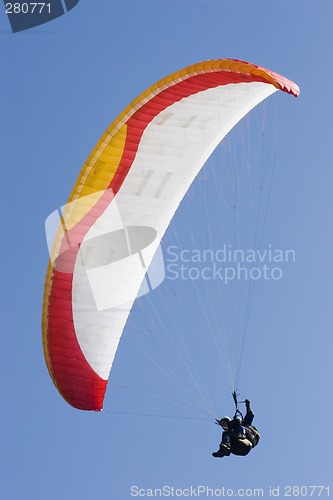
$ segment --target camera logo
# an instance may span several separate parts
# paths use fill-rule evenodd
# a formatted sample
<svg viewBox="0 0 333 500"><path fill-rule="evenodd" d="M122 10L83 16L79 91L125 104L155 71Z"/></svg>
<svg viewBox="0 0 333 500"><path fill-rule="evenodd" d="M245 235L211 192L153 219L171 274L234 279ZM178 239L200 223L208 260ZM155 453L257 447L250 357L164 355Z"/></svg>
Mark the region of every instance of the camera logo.
<svg viewBox="0 0 333 500"><path fill-rule="evenodd" d="M73 220L77 220L77 214L88 213L90 207L96 206L98 194L89 195L69 203L50 214L45 223L46 238L51 262L55 270L65 273L73 272L73 261L75 261L75 273L80 276L79 280L88 282L97 310L102 310L119 307L133 302L134 296L139 297L148 293L160 285L165 277L165 270L162 250L157 239L158 234L155 228L149 226L136 224L129 225L124 222L127 214L123 217L114 197L112 190L104 193L104 201L107 197L108 206L103 213L103 222L100 218L90 229L86 227L84 239L79 236L85 225L73 226Z"/></svg>

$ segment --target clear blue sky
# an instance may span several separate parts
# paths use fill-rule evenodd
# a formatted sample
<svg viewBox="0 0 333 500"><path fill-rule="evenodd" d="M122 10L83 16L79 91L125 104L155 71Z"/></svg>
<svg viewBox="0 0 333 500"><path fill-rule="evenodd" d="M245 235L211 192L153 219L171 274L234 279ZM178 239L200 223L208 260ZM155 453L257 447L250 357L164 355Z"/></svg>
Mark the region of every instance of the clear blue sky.
<svg viewBox="0 0 333 500"><path fill-rule="evenodd" d="M3 10L0 14L1 64L1 202L3 215L1 293L1 465L1 492L5 500L42 500L131 499L131 485L150 488L168 485L180 489L204 484L212 488L263 488L268 499L270 486L284 486L331 485L333 495L331 449L332 381L332 275L332 121L331 64L333 7L329 1L316 2L305 0L282 1L166 0L81 1L71 12L38 28L13 35ZM82 412L69 407L57 393L47 373L41 345L41 312L44 280L48 257L44 229L45 217L66 201L80 169L104 130L132 99L159 79L183 67L202 60L228 57L242 59L269 68L297 82L302 92L297 102L289 95L278 96L271 107L282 111L273 135L278 137L277 158L264 241L278 248L295 248L296 262L286 267L283 279L273 283L259 283L255 291L242 367L241 396L251 398L262 437L260 445L247 458L212 459L211 454L219 444L220 430L211 421L172 417L185 415L180 404L176 409L149 394L167 391L180 399L179 387L170 385L150 358L146 363L141 351L141 341L150 342L154 327L146 327L156 310L169 332L178 327L186 335L203 333L205 326L198 321L192 304L193 290L182 282L158 290L139 302L132 318L137 321L140 341L133 346L134 329L128 324L102 414ZM194 209L194 199L204 202L202 176L190 193L166 236L164 245L181 243L187 249L196 226L186 218ZM212 352L202 347L203 373L209 365L210 391L219 412L229 414L233 411L224 369L211 359ZM213 210L209 216L213 228L218 226L219 213ZM141 412L165 417L131 415ZM215 156L213 170L219 164ZM199 242L198 232L192 237Z"/></svg>

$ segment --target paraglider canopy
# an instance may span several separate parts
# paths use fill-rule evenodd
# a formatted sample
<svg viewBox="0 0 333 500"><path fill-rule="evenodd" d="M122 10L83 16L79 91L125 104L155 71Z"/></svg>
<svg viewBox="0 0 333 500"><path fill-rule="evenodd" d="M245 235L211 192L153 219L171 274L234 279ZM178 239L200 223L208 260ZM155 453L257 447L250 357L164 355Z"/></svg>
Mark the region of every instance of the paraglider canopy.
<svg viewBox="0 0 333 500"><path fill-rule="evenodd" d="M43 310L43 341L46 363L53 381L64 398L74 407L87 410L101 410L108 379L117 347L130 311L155 252L176 210L189 187L213 150L238 121L260 102L279 89L296 97L299 93L297 85L272 71L239 60L223 59L203 62L190 66L163 79L151 87L131 103L106 131L85 163L62 214L52 249L46 277Z"/></svg>

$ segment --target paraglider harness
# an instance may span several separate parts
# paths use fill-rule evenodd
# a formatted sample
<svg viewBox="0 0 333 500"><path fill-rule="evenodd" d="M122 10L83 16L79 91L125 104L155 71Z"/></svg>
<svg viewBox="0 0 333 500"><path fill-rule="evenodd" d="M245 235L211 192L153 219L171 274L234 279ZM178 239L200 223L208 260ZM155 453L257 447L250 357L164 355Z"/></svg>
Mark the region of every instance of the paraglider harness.
<svg viewBox="0 0 333 500"><path fill-rule="evenodd" d="M248 433L250 433L251 437L250 441L251 441L253 447L256 446L260 438L260 435L256 427L251 424L243 426L244 417L241 411L239 409L237 404L242 403L246 404L247 400L242 401L238 401L238 395L235 390L232 395L235 405L235 412L233 418L231 422L235 422L237 421L240 423L235 427L239 427L242 429L246 430L246 434L249 438ZM216 425L221 425L221 421L217 419L215 421Z"/></svg>
<svg viewBox="0 0 333 500"><path fill-rule="evenodd" d="M241 403L246 403L246 401L238 401L236 392L235 390L232 394L233 399L235 404L235 409L236 407L235 413L233 417L233 420L236 420L237 418L241 418L242 422L244 418L242 413L238 408L238 404ZM221 420L217 419L215 419L215 423L218 425L221 425Z"/></svg>
<svg viewBox="0 0 333 500"><path fill-rule="evenodd" d="M240 416L242 420L244 419L243 415L239 409L238 408L238 403L246 403L246 401L242 401L238 402L237 397L236 391L235 390L232 394L233 399L235 404L235 409L236 407L235 413L233 417L234 420Z"/></svg>

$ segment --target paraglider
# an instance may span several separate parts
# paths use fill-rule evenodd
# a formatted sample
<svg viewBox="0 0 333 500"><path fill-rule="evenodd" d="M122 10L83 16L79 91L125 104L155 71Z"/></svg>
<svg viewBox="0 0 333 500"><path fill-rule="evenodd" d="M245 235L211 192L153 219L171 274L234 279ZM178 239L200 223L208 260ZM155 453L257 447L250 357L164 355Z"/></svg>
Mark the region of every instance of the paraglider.
<svg viewBox="0 0 333 500"><path fill-rule="evenodd" d="M250 401L246 398L244 402L246 406L246 413L244 417L238 408L236 393L234 391L233 395L236 406L236 411L232 419L227 416L215 421L215 423L223 428L222 439L218 451L212 453L212 456L218 458L222 458L231 454L241 456L245 456L259 443L260 435L253 423L254 415L250 405Z"/></svg>
<svg viewBox="0 0 333 500"><path fill-rule="evenodd" d="M51 378L61 394L68 403L78 409L101 411L109 375L119 342L134 301L158 246L179 204L198 173L215 148L236 123L260 102L278 90L297 96L299 92L297 85L274 72L246 62L230 59L221 59L195 64L164 78L144 92L127 107L111 125L99 141L84 165L63 212L53 244L45 282L42 327L45 359Z"/></svg>

